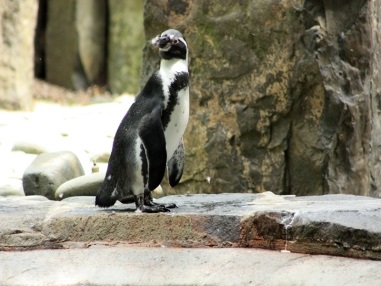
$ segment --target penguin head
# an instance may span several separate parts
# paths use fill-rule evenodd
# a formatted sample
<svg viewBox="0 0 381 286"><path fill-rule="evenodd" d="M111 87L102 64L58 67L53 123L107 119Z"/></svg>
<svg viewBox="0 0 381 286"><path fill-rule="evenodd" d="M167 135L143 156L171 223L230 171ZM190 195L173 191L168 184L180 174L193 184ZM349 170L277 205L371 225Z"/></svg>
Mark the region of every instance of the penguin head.
<svg viewBox="0 0 381 286"><path fill-rule="evenodd" d="M160 34L150 41L151 43L159 48L159 53L162 58L166 60L177 59L181 59L186 60L187 56L187 44L183 35L178 31L174 29L169 29Z"/></svg>

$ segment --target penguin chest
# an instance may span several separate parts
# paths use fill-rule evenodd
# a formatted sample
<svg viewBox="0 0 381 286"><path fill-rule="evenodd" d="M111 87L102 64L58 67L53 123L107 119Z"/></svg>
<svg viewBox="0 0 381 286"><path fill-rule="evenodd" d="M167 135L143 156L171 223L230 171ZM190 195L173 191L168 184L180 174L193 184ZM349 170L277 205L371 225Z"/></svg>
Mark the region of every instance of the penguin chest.
<svg viewBox="0 0 381 286"><path fill-rule="evenodd" d="M189 87L179 90L177 96L178 99L172 111L169 116L168 124L164 130L166 142L167 162L171 158L178 146L178 144L184 133L188 122L189 116Z"/></svg>

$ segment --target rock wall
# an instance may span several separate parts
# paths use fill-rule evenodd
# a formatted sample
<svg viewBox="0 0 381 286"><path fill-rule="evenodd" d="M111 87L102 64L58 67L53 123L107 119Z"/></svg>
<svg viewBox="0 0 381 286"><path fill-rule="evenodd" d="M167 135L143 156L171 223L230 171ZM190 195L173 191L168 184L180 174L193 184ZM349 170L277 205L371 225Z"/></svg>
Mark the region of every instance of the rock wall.
<svg viewBox="0 0 381 286"><path fill-rule="evenodd" d="M271 191L275 193L305 195L335 193L347 193L380 197L380 139L379 99L381 87L380 76L380 25L381 10L376 0L330 1L326 0L248 1L221 0L157 1L148 0L145 4L145 30L147 40L169 27L177 28L183 32L190 48L191 90L191 118L185 135L186 153L186 165L182 183L176 189L164 188L168 192L254 192ZM142 84L158 65L157 54L147 46L143 51Z"/></svg>
<svg viewBox="0 0 381 286"><path fill-rule="evenodd" d="M30 0L26 1L18 0L14 1L8 0L2 0L0 3L0 23L1 27L0 40L0 108L15 110L21 109L29 111L32 107L32 95L30 91L33 78L33 38L37 14L37 9L38 5L37 0Z"/></svg>

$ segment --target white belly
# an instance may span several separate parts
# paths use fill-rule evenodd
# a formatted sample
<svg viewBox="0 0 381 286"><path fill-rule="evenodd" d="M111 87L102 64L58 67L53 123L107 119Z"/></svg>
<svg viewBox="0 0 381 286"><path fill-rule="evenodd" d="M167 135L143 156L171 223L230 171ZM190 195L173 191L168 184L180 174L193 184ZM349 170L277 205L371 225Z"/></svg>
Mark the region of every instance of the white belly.
<svg viewBox="0 0 381 286"><path fill-rule="evenodd" d="M189 87L186 88L178 92L178 96L179 100L172 113L170 117L170 120L165 131L166 146L167 156L167 161L169 161L177 148L178 144L184 133L188 122L189 116Z"/></svg>
<svg viewBox="0 0 381 286"><path fill-rule="evenodd" d="M141 152L142 140L138 137L135 143L135 160L134 164L130 164L128 167L131 183L131 189L134 195L138 195L144 192L144 179L142 175L142 160L140 156Z"/></svg>

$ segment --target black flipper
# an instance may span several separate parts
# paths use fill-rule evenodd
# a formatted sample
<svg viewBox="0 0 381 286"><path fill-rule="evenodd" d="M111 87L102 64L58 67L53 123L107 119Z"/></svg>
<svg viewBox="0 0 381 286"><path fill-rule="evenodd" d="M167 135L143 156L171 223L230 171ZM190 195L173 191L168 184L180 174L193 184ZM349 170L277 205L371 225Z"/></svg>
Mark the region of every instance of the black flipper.
<svg viewBox="0 0 381 286"><path fill-rule="evenodd" d="M180 140L177 148L170 160L169 160L167 164L168 176L169 182L171 187L173 187L177 185L181 178L183 173L184 165L184 150L183 139L181 138Z"/></svg>
<svg viewBox="0 0 381 286"><path fill-rule="evenodd" d="M151 191L158 187L162 180L164 176L166 163L167 159L166 148L166 144L164 132L161 120L161 108L155 108L151 113L144 116L141 121L139 125L139 129L138 133L143 143L145 150L148 163L148 189Z"/></svg>

